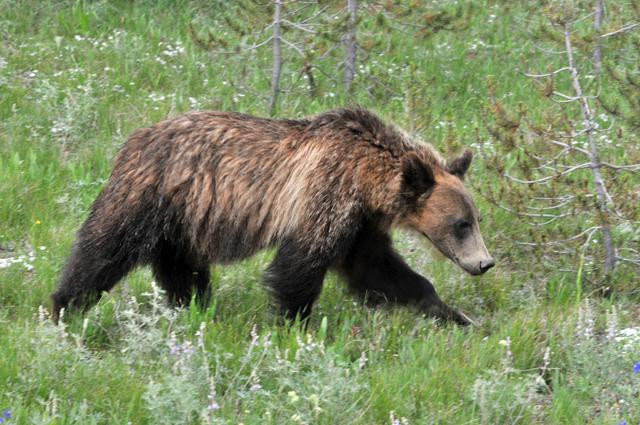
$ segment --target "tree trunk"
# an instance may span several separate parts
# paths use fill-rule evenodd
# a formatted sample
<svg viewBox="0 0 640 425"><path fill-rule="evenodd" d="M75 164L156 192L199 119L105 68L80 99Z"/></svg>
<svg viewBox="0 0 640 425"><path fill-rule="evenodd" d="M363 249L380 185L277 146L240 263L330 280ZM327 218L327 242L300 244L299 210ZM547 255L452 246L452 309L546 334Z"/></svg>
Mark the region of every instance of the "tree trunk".
<svg viewBox="0 0 640 425"><path fill-rule="evenodd" d="M594 28L596 32L596 46L595 46L593 59L594 65L594 73L597 78L600 74L602 66L602 45L600 35L600 29L601 29L604 17L604 0L596 0L595 13L594 24Z"/></svg>
<svg viewBox="0 0 640 425"><path fill-rule="evenodd" d="M273 66L271 84L271 98L269 110L269 114L272 116L275 114L280 87L280 82L282 66L282 55L281 46L282 42L281 37L282 2L281 0L280 0L275 0L275 6L273 28Z"/></svg>
<svg viewBox="0 0 640 425"><path fill-rule="evenodd" d="M358 5L357 0L347 0L347 6L349 14L349 29L346 38L346 45L345 74L344 80L345 86L345 95L349 96L351 92L351 88L355 73L355 66L357 50L356 34L357 32L357 11Z"/></svg>
<svg viewBox="0 0 640 425"><path fill-rule="evenodd" d="M600 161L598 149L594 134L595 128L593 120L593 116L586 98L584 97L579 79L579 75L576 66L571 43L571 23L566 23L564 29L566 51L570 69L572 82L574 90L582 111L586 133L588 138L589 148L590 167L593 173L599 207L602 214L600 227L603 235L603 241L605 252L605 259L604 270L606 275L612 272L615 266L616 258L616 253L612 238L609 220L610 215L607 205L609 197L602 176L601 170L602 166Z"/></svg>

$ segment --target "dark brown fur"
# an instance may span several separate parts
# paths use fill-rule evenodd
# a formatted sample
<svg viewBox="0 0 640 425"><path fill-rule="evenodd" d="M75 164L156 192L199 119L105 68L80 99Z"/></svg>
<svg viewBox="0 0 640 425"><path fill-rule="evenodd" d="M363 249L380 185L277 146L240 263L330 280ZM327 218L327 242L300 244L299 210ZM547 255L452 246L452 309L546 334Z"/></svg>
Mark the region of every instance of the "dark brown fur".
<svg viewBox="0 0 640 425"><path fill-rule="evenodd" d="M394 127L385 124L373 114L363 109L339 109L303 120L269 120L236 113L192 112L135 132L119 151L111 176L82 227L53 298L55 318L62 307L86 308L96 301L102 291L108 291L136 265L151 264L156 279L175 303L188 303L194 290L198 300L206 304L209 294L209 264L234 262L273 245L279 249L264 278L283 313L288 317L307 316L322 287L323 276L331 266L345 275L352 289L368 297L415 305L431 315L467 324L466 318L442 304L429 281L411 270L393 250L388 233L393 224L409 223L438 180L458 178L446 172L446 165L429 145L415 143Z"/></svg>

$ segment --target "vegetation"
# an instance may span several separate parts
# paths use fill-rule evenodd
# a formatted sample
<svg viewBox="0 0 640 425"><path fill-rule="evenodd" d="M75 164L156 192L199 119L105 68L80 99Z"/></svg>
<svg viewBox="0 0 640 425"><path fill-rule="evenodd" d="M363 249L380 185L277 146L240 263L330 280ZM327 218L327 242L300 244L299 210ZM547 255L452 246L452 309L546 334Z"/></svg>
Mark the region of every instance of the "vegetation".
<svg viewBox="0 0 640 425"><path fill-rule="evenodd" d="M640 422L640 279L634 258L639 246L640 177L634 167L602 171L624 220L600 214L590 170L552 179L548 188L516 187L504 174L534 180L548 141L585 128L579 105L552 103L553 92L573 93L570 75L532 80L522 72L543 74L567 66L566 55L547 55L564 42L557 4L575 9L573 44L580 78L594 114L601 156L608 164L631 165L639 162L638 92L640 47L638 2L607 2L602 26L593 29L592 2L516 2L506 1L358 2L357 15L350 19L346 1L324 2L298 10L295 3L282 1L282 39L282 61L275 109L272 93L272 46L266 42L274 10L273 2L179 1L56 1L0 0L0 379L0 423L19 424L165 423L324 424L615 424ZM477 154L468 180L484 218L481 229L498 265L483 277L471 277L429 252L416 235L397 233L396 244L411 265L433 281L444 300L468 313L479 325L470 329L435 322L406 309L367 308L353 302L336 276L330 276L308 326L278 324L259 279L273 253L268 251L242 263L213 269L214 299L209 309L169 310L146 268L133 273L86 315L69 317L59 326L52 325L45 310L75 233L110 172L111 162L122 141L135 129L191 109L215 109L296 118L344 105L346 99L374 110L449 154L469 145ZM580 197L568 220L524 220L518 213L541 193ZM605 273L599 233L560 247L547 245L604 223L611 224L611 238L622 260ZM345 33L356 26L355 74L345 93ZM602 69L590 65L596 44L601 45ZM562 165L580 164L571 155ZM537 139L524 136L538 130ZM594 37L620 31L603 39Z"/></svg>

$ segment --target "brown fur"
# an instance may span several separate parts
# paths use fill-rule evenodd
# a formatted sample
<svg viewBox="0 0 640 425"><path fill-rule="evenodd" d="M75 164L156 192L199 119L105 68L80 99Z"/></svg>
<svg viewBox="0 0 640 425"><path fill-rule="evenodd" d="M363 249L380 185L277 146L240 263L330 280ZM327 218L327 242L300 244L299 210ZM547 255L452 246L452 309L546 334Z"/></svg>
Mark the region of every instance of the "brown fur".
<svg viewBox="0 0 640 425"><path fill-rule="evenodd" d="M432 194L405 183L407 157L435 175L434 199L441 203L433 209L457 208L438 195L440 188L463 186L459 178L447 172L447 165L430 145L413 142L399 130L364 109L338 109L311 118L296 120L271 120L234 113L212 112L192 112L134 132L117 155L112 175L80 232L57 292L53 296L55 313L66 306L87 307L101 291L108 290L136 264L151 264L157 277L172 299L181 303L190 298L192 286L205 299L208 292L208 264L237 261L267 247L277 246L281 249L267 273L267 282L285 313L306 315L321 286L327 267L343 268L362 232L381 234L376 240L390 250L385 236L392 224L403 224L416 227L414 221L423 216L417 212ZM442 304L436 315L464 322ZM441 303L433 291L427 311Z"/></svg>

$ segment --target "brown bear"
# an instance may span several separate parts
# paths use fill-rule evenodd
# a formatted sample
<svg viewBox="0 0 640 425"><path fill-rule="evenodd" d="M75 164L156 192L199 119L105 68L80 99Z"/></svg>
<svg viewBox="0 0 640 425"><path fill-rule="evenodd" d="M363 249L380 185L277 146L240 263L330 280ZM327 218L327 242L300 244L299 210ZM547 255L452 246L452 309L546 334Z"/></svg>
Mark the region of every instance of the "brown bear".
<svg viewBox="0 0 640 425"><path fill-rule="evenodd" d="M494 265L479 231L479 213L461 181L473 158L469 150L454 160L444 161L430 145L413 141L401 131L365 109L351 108L330 111L310 118L291 120L264 119L242 114L207 111L190 112L133 133L118 153L113 171L78 235L53 298L53 316L56 321L62 308L85 309L95 303L102 291L108 291L136 265L150 264L155 278L173 303L186 304L194 294L198 302L206 304L210 295L209 265L241 260L267 247L277 247L277 252L263 279L285 317L306 319L321 290L326 272L332 268L344 276L350 288L372 302L385 301L414 306L431 316L468 325L469 318L443 304L429 281L412 270L393 249L389 232L394 225L414 229L428 238L441 252L472 275L482 274Z"/></svg>

